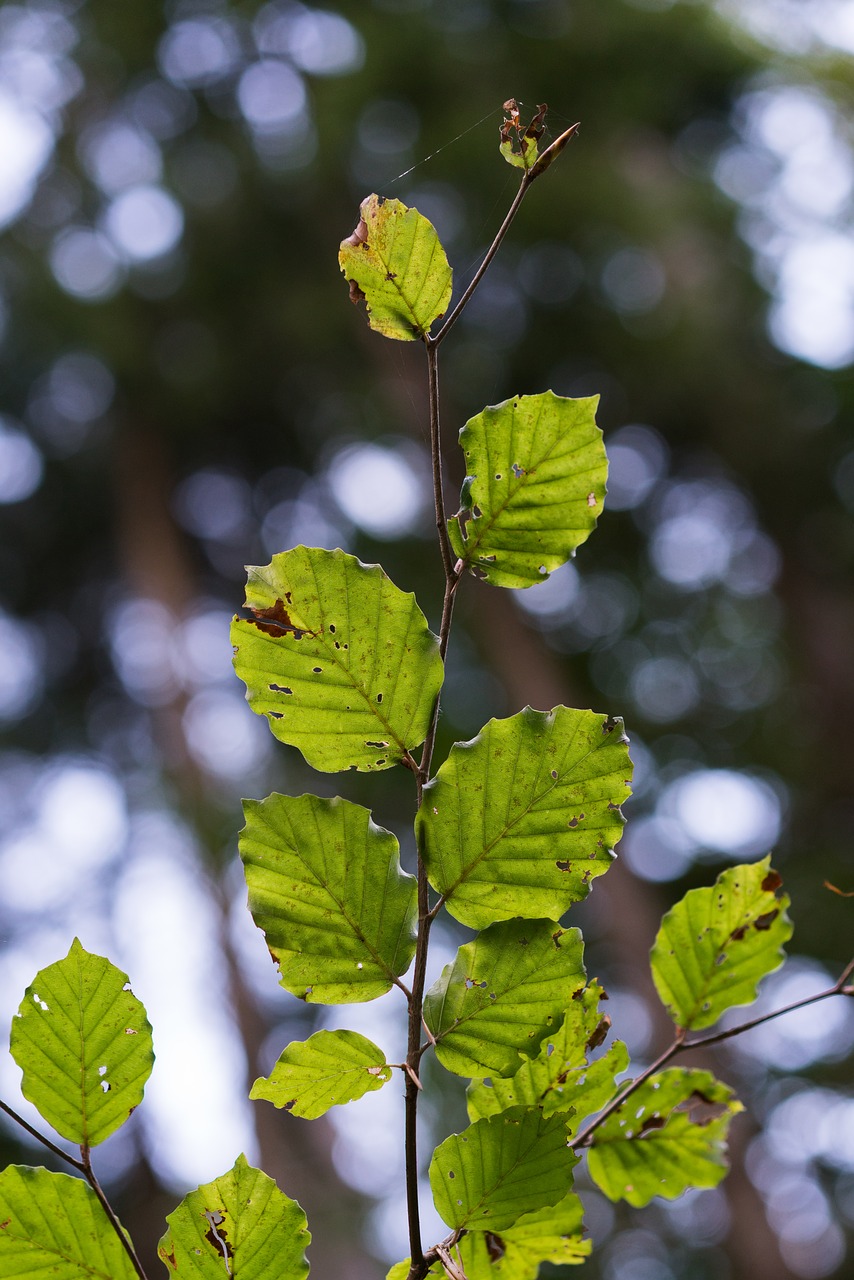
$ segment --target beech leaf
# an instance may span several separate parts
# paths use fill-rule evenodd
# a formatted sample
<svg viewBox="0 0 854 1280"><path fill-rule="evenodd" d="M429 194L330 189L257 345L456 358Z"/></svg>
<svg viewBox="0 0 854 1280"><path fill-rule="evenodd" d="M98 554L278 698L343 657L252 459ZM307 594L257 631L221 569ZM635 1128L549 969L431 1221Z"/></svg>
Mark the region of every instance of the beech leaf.
<svg viewBox="0 0 854 1280"><path fill-rule="evenodd" d="M283 1194L270 1177L250 1165L242 1154L229 1172L189 1193L166 1220L170 1227L159 1243L158 1253L170 1276L175 1272L181 1280L289 1280L304 1280L310 1270L304 1253L311 1240L305 1215L298 1203Z"/></svg>
<svg viewBox="0 0 854 1280"><path fill-rule="evenodd" d="M411 340L425 336L434 322L447 311L452 291L452 272L436 231L430 222L414 208L409 208L396 199L384 199L372 193L360 205L360 219L352 235L340 243L339 264L351 287L351 299L366 302L370 327L389 338Z"/></svg>
<svg viewBox="0 0 854 1280"><path fill-rule="evenodd" d="M467 1280L537 1280L541 1263L548 1262L558 1265L577 1265L585 1262L592 1249L592 1240L582 1240L582 1205L576 1194L572 1192L557 1204L523 1215L510 1227L499 1232L470 1230L459 1244Z"/></svg>
<svg viewBox="0 0 854 1280"><path fill-rule="evenodd" d="M460 1134L451 1135L434 1152L429 1172L435 1205L442 1219L453 1229L479 1228L497 1231L511 1227L523 1215L560 1202L572 1188L573 1168L578 1159L567 1147L565 1122L561 1116L545 1118L538 1108L517 1107L475 1123Z"/></svg>
<svg viewBox="0 0 854 1280"><path fill-rule="evenodd" d="M598 1059L588 1064L588 1054L605 1038L611 1019L599 1012L599 1001L603 995L601 987L595 982L575 994L558 1029L544 1038L536 1057L524 1061L518 1072L510 1078L496 1078L487 1083L476 1079L467 1090L468 1113L471 1120L498 1113L516 1105L541 1106L545 1116L563 1112L570 1133L575 1133L581 1120L602 1108L616 1092L615 1077L629 1066L627 1047L618 1040Z"/></svg>
<svg viewBox="0 0 854 1280"><path fill-rule="evenodd" d="M57 1277L61 1280L135 1280L136 1272L93 1191L81 1179L39 1168L11 1165L0 1171L0 1277L19 1280L39 1280L43 1277Z"/></svg>
<svg viewBox="0 0 854 1280"><path fill-rule="evenodd" d="M657 990L674 1023L686 1029L701 1029L714 1024L725 1010L754 1001L760 979L779 967L785 957L782 948L794 931L785 910L789 904L788 895L776 896L782 880L770 865L770 856L758 862L730 868L719 876L713 886L693 889L664 916L651 953L652 973Z"/></svg>
<svg viewBox="0 0 854 1280"><path fill-rule="evenodd" d="M491 720L473 741L456 744L427 787L416 822L430 884L443 896L449 913L476 930L498 921L518 916L559 919L573 903L587 896L591 879L607 870L625 824L619 806L628 798L632 767L622 723L596 713L559 707L545 714L528 708L507 719Z"/></svg>
<svg viewBox="0 0 854 1280"><path fill-rule="evenodd" d="M444 674L436 637L431 633L413 595L397 589L377 564L368 566L346 553L301 546L274 556L270 565L250 568L245 600L254 620L235 618L232 627L236 671L247 687L247 698L253 710L268 717L272 732L281 741L297 747L314 768L328 772L350 769L370 771L390 768L424 740Z"/></svg>
<svg viewBox="0 0 854 1280"><path fill-rule="evenodd" d="M637 1208L646 1205L656 1196L672 1200L691 1187L714 1188L727 1174L726 1137L731 1118L743 1109L731 1090L706 1071L671 1068L649 1078L594 1132L588 1158L589 1175L611 1200L624 1199Z"/></svg>
<svg viewBox="0 0 854 1280"><path fill-rule="evenodd" d="M23 1073L22 1092L59 1134L73 1143L92 1147L102 1142L120 1127L140 1102L154 1061L151 1032L143 1004L130 992L128 976L103 957L88 953L75 937L67 957L40 971L26 993L11 1028L11 1053Z"/></svg>
<svg viewBox="0 0 854 1280"><path fill-rule="evenodd" d="M333 1106L347 1103L382 1087L391 1077L392 1071L380 1049L360 1034L346 1030L316 1032L307 1041L290 1043L280 1056L269 1077L256 1080L250 1094L250 1099L264 1099L298 1117L314 1119L324 1114Z"/></svg>
<svg viewBox="0 0 854 1280"><path fill-rule="evenodd" d="M249 909L256 924L264 933L272 958L279 965L281 986L308 1002L341 1003L367 1001L385 993L408 968L415 953L416 879L400 870L397 837L373 824L369 810L340 798L290 797L274 793L262 801L244 801L245 826L238 841L249 893Z"/></svg>
<svg viewBox="0 0 854 1280"><path fill-rule="evenodd" d="M452 547L463 563L492 585L522 589L543 581L552 571L570 559L592 531L603 508L607 463L601 432L594 421L598 397L569 399L548 391L537 395L517 396L482 411L463 426L459 439L465 455L470 511L462 510L447 522Z"/></svg>
<svg viewBox="0 0 854 1280"><path fill-rule="evenodd" d="M446 968L424 998L424 1020L436 1042L436 1054L442 1064L455 1074L473 1077L513 1075L522 1064L523 1056L535 1056L543 1039L560 1025L564 1012L575 991L584 986L583 945L578 929L565 930L550 920L527 921L518 919L491 925L474 940L460 948L454 961Z"/></svg>

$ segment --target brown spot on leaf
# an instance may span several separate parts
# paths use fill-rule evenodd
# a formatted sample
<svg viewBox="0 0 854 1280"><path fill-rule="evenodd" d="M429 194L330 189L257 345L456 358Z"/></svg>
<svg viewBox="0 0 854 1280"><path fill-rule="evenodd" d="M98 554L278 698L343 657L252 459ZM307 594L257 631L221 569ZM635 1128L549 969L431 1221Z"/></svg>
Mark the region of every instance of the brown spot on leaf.
<svg viewBox="0 0 854 1280"><path fill-rule="evenodd" d="M284 693L282 694L292 695L292 689L288 687L279 685L274 683L268 685L270 691Z"/></svg>
<svg viewBox="0 0 854 1280"><path fill-rule="evenodd" d="M761 886L762 890L768 892L775 892L783 883L782 878L777 871L771 868L763 880Z"/></svg>
<svg viewBox="0 0 854 1280"><path fill-rule="evenodd" d="M739 927L733 931L730 936L731 940L738 941L742 940L744 938L747 931L747 925Z"/></svg>
<svg viewBox="0 0 854 1280"><path fill-rule="evenodd" d="M571 869L571 865L570 861L566 860L567 861L557 860L555 866L556 864L557 869L563 872L567 872Z"/></svg>
<svg viewBox="0 0 854 1280"><path fill-rule="evenodd" d="M501 1237L488 1231L484 1233L484 1242L491 1262L499 1262L503 1257L506 1251L506 1247Z"/></svg>
<svg viewBox="0 0 854 1280"><path fill-rule="evenodd" d="M355 306L366 300L364 292L356 282L357 281L351 279L349 283L349 299Z"/></svg>
<svg viewBox="0 0 854 1280"><path fill-rule="evenodd" d="M589 1053L601 1045L604 1041L611 1027L611 1017L604 1013L586 1043L586 1049Z"/></svg>
<svg viewBox="0 0 854 1280"><path fill-rule="evenodd" d="M0 1230L4 1230L9 1226L11 1222L11 1218L8 1218L0 1222Z"/></svg>
<svg viewBox="0 0 854 1280"><path fill-rule="evenodd" d="M754 923L756 929L760 931L767 931L779 914L779 908L776 908L758 917Z"/></svg>
<svg viewBox="0 0 854 1280"><path fill-rule="evenodd" d="M636 1137L642 1137L647 1133L654 1130L658 1130L664 1127L666 1123L666 1118L656 1113L644 1118Z"/></svg>
<svg viewBox="0 0 854 1280"><path fill-rule="evenodd" d="M291 1111L296 1104L297 1099L292 1099L285 1103L283 1107L284 1111Z"/></svg>
<svg viewBox="0 0 854 1280"><path fill-rule="evenodd" d="M292 632L295 639L299 639L305 634L305 630L296 627L289 615L282 599L278 598L273 606L261 609L249 606L254 618L247 620L255 625L263 632L275 637L287 631Z"/></svg>
<svg viewBox="0 0 854 1280"><path fill-rule="evenodd" d="M173 1270L177 1270L177 1264L174 1246L170 1253L164 1250L158 1250L159 1255L166 1265L171 1267Z"/></svg>

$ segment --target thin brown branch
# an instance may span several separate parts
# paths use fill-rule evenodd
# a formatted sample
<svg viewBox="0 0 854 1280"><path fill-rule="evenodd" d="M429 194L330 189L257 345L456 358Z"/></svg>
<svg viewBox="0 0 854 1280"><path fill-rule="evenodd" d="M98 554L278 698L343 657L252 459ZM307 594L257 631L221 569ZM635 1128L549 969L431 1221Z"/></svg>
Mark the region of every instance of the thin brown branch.
<svg viewBox="0 0 854 1280"><path fill-rule="evenodd" d="M89 1148L84 1145L80 1147L81 1155L81 1167L85 1176L101 1205L113 1230L117 1236L140 1280L147 1280L146 1274L131 1241L114 1212L92 1168Z"/></svg>
<svg viewBox="0 0 854 1280"><path fill-rule="evenodd" d="M36 1140L64 1161L82 1172L86 1169L83 1162L63 1150L51 1140L39 1132L7 1104L0 1099L0 1110L6 1114Z"/></svg>
<svg viewBox="0 0 854 1280"><path fill-rule="evenodd" d="M839 994L854 995L854 991L846 987L848 979L854 971L854 959L846 967L838 980L833 986L814 995L806 997L761 1016L728 1029L684 1042L680 1048L680 1052L722 1042L786 1014Z"/></svg>
<svg viewBox="0 0 854 1280"><path fill-rule="evenodd" d="M444 500L441 452L441 439L438 370L438 351L436 343L425 342L428 370L429 414L435 518L446 582L454 576L454 560L450 546Z"/></svg>
<svg viewBox="0 0 854 1280"><path fill-rule="evenodd" d="M854 973L854 959L851 960L832 987L779 1008L771 1012L728 1029L690 1040L686 1040L687 1030L680 1028L670 1046L640 1075L617 1094L586 1128L581 1131L569 1144L574 1150L589 1145L590 1136L648 1079L673 1058L685 1052L725 1041L781 1016L836 995L854 996L854 987L848 986L848 980Z"/></svg>
<svg viewBox="0 0 854 1280"><path fill-rule="evenodd" d="M515 217L532 180L531 171L525 171L519 188L507 214L469 285L436 334L426 339L428 350L437 346L446 336L457 320L475 291L499 248Z"/></svg>

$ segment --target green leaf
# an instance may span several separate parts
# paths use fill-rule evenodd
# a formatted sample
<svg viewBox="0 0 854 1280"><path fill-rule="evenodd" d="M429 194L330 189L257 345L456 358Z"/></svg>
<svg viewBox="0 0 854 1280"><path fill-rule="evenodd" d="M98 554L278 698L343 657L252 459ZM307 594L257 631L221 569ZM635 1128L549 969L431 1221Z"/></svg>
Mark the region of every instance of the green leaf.
<svg viewBox="0 0 854 1280"><path fill-rule="evenodd" d="M655 986L672 1019L681 1027L697 1030L712 1025L726 1009L755 1001L760 980L779 966L785 958L782 948L794 931L786 912L790 900L786 894L778 898L776 892L783 881L770 866L770 855L759 862L731 868L719 875L714 886L692 890L664 916L650 956Z"/></svg>
<svg viewBox="0 0 854 1280"><path fill-rule="evenodd" d="M478 1228L498 1231L512 1226L522 1215L559 1203L571 1189L573 1168L578 1158L567 1147L566 1125L562 1116L544 1117L539 1109L518 1107L475 1123L462 1133L449 1136L435 1151L428 1171L435 1204L442 1219L452 1228Z"/></svg>
<svg viewBox="0 0 854 1280"><path fill-rule="evenodd" d="M730 1121L742 1108L731 1090L706 1071L671 1068L651 1077L594 1132L588 1159L590 1176L611 1200L624 1199L637 1208L648 1204L656 1195L672 1200L691 1187L714 1188L727 1173L726 1137Z"/></svg>
<svg viewBox="0 0 854 1280"><path fill-rule="evenodd" d="M569 399L548 391L538 395L518 396L483 411L465 425L460 433L474 514L466 518L464 511L449 520L448 527L453 550L467 566L492 585L521 589L543 581L549 573L570 559L593 530L603 506L608 465L601 433L594 420L598 397Z"/></svg>
<svg viewBox="0 0 854 1280"><path fill-rule="evenodd" d="M541 1106L546 1116L559 1112L563 1113L570 1133L574 1133L582 1119L600 1109L616 1093L615 1077L629 1066L627 1046L617 1040L602 1057L588 1065L587 1053L604 1041L611 1019L599 1013L598 1004L603 994L600 986L595 982L575 994L557 1031L545 1038L536 1057L523 1062L518 1072L509 1079L496 1078L489 1084L479 1081L472 1082L466 1094L470 1120L496 1114L516 1105Z"/></svg>
<svg viewBox="0 0 854 1280"><path fill-rule="evenodd" d="M584 985L583 944L578 929L565 930L549 920L513 920L492 925L471 942L461 947L453 963L446 967L424 1000L424 1020L436 1042L436 1054L445 1067L456 1074L473 1077L513 1075L520 1067L523 1055L535 1055L543 1039L559 1024L574 992Z"/></svg>
<svg viewBox="0 0 854 1280"><path fill-rule="evenodd" d="M154 1059L151 1032L143 1005L129 990L128 976L104 958L88 953L75 937L67 957L40 971L27 991L11 1027L11 1053L23 1073L22 1092L59 1134L76 1145L96 1146L118 1129L141 1101Z"/></svg>
<svg viewBox="0 0 854 1280"><path fill-rule="evenodd" d="M135 1280L135 1272L127 1255L93 1191L81 1179L39 1168L11 1165L0 1172L0 1276L5 1280L35 1280L50 1277L60 1280Z"/></svg>
<svg viewBox="0 0 854 1280"><path fill-rule="evenodd" d="M315 769L328 772L353 768L362 771L390 768L424 740L444 673L437 642L412 594L400 591L377 565L367 566L344 552L301 547L276 555L267 567L250 567L245 601L255 620L235 619L232 625L235 671L247 686L247 698L253 710L268 717L273 734L283 742L296 746Z"/></svg>
<svg viewBox="0 0 854 1280"><path fill-rule="evenodd" d="M332 1106L344 1104L380 1088L391 1078L392 1068L388 1066L382 1050L360 1034L346 1030L316 1032L307 1041L290 1043L280 1056L269 1077L256 1080L250 1094L250 1099L265 1099L299 1117L314 1119L326 1113Z"/></svg>
<svg viewBox="0 0 854 1280"><path fill-rule="evenodd" d="M459 1244L467 1280L536 1280L541 1263L548 1262L559 1265L576 1265L584 1262L591 1252L592 1240L582 1240L582 1204L573 1192L556 1205L524 1215L511 1227L500 1232L470 1231Z"/></svg>
<svg viewBox="0 0 854 1280"><path fill-rule="evenodd" d="M430 884L444 896L450 914L473 929L518 916L559 919L571 904L587 896L590 880L608 869L625 822L618 806L628 797L632 766L622 723L596 713L559 707L546 714L528 708L507 719L491 720L473 741L456 744L426 789L416 823Z"/></svg>
<svg viewBox="0 0 854 1280"><path fill-rule="evenodd" d="M172 1214L166 1217L170 1228L160 1241L157 1253L170 1272L188 1280L305 1280L309 1269L304 1253L311 1239L301 1206L283 1194L270 1177L249 1165L242 1154L228 1173L188 1194Z"/></svg>
<svg viewBox="0 0 854 1280"><path fill-rule="evenodd" d="M244 801L246 823L238 843L249 892L249 909L257 926L264 932L272 958L279 965L281 986L311 1003L343 1003L367 1001L385 993L408 968L414 955L417 890L415 878L400 871L397 838L373 823L369 810L340 798L324 799L309 795L290 797L274 793L262 801Z"/></svg>
<svg viewBox="0 0 854 1280"><path fill-rule="evenodd" d="M447 311L452 291L452 272L434 227L422 214L394 199L384 199L374 194L365 199L360 206L360 220L352 235L340 243L339 264L350 285L350 297L355 302L365 300L370 327L387 337L406 341L425 336L434 322Z"/></svg>

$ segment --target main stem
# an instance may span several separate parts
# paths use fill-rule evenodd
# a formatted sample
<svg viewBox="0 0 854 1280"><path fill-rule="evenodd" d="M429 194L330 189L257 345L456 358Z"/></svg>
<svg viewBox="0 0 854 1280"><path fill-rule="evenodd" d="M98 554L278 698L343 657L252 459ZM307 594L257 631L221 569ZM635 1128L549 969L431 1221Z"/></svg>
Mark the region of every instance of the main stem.
<svg viewBox="0 0 854 1280"><path fill-rule="evenodd" d="M427 1261L422 1248L418 1194L417 1111L420 1089L419 1070L422 1053L423 1001L430 930L434 917L429 904L429 887L420 841L417 848L417 882L418 928L412 988L409 998L409 1011L405 1105L405 1174L410 1256L409 1280L423 1280L435 1255ZM463 565L455 563L448 534L443 485L439 397L438 347L468 303L504 238L533 179L526 171L510 208L471 282L435 336L426 335L423 339L427 358L430 435L435 519L445 579L444 595L439 635L439 654L445 659L450 634L456 591L463 573ZM418 810L422 804L424 788L429 780L439 716L439 703L437 699L419 764L415 770Z"/></svg>

